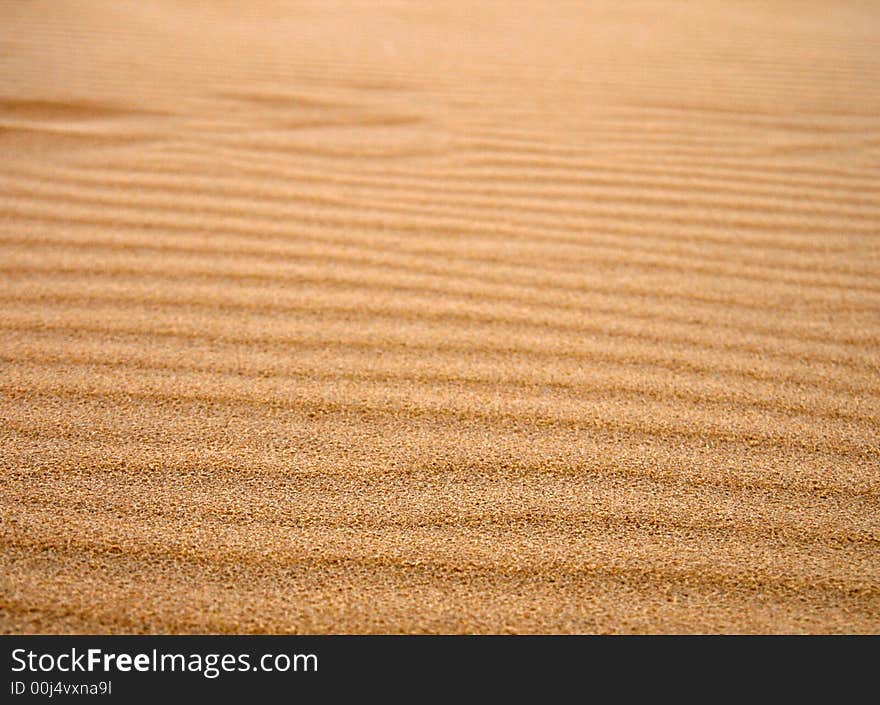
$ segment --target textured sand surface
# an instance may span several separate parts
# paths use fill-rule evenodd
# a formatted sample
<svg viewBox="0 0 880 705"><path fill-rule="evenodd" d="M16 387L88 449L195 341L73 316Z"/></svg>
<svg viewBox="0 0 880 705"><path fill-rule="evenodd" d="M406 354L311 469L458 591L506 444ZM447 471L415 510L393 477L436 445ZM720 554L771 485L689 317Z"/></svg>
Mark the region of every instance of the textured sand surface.
<svg viewBox="0 0 880 705"><path fill-rule="evenodd" d="M874 2L207 2L107 1L0 3L0 631L17 632L880 632L880 3Z"/></svg>

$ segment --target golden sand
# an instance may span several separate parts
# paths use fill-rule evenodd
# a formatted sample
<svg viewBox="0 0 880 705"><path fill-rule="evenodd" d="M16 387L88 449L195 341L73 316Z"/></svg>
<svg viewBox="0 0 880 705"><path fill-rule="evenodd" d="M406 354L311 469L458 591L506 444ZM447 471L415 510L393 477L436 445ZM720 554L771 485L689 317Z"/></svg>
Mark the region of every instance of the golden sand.
<svg viewBox="0 0 880 705"><path fill-rule="evenodd" d="M880 2L777 2L155 2L3 2L0 12L0 631L15 632L880 632Z"/></svg>

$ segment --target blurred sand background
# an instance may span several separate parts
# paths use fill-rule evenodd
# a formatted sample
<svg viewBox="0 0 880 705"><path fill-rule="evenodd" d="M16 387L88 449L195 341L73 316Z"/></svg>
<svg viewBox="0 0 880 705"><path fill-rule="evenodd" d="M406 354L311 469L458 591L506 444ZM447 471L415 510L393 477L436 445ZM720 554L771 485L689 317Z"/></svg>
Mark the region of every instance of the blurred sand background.
<svg viewBox="0 0 880 705"><path fill-rule="evenodd" d="M11 632L880 632L880 3L868 1L537 2L235 2L57 1L0 3L0 630Z"/></svg>

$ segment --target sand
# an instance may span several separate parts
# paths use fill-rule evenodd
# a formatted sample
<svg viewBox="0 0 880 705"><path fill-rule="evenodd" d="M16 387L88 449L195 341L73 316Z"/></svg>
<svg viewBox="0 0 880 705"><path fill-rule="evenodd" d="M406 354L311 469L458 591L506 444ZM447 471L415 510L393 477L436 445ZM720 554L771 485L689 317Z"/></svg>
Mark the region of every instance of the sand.
<svg viewBox="0 0 880 705"><path fill-rule="evenodd" d="M873 2L228 2L54 1L0 4L0 630L7 632L880 633L880 4Z"/></svg>

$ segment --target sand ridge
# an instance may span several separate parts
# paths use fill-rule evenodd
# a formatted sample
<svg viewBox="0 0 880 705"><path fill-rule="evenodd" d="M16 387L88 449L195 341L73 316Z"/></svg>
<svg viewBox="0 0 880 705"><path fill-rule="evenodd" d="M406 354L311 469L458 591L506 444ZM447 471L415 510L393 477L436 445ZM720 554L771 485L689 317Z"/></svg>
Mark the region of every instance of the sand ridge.
<svg viewBox="0 0 880 705"><path fill-rule="evenodd" d="M467 633L880 632L880 205L880 10L873 2L493 2L61 2L0 5L0 630L7 632L463 632Z"/></svg>

